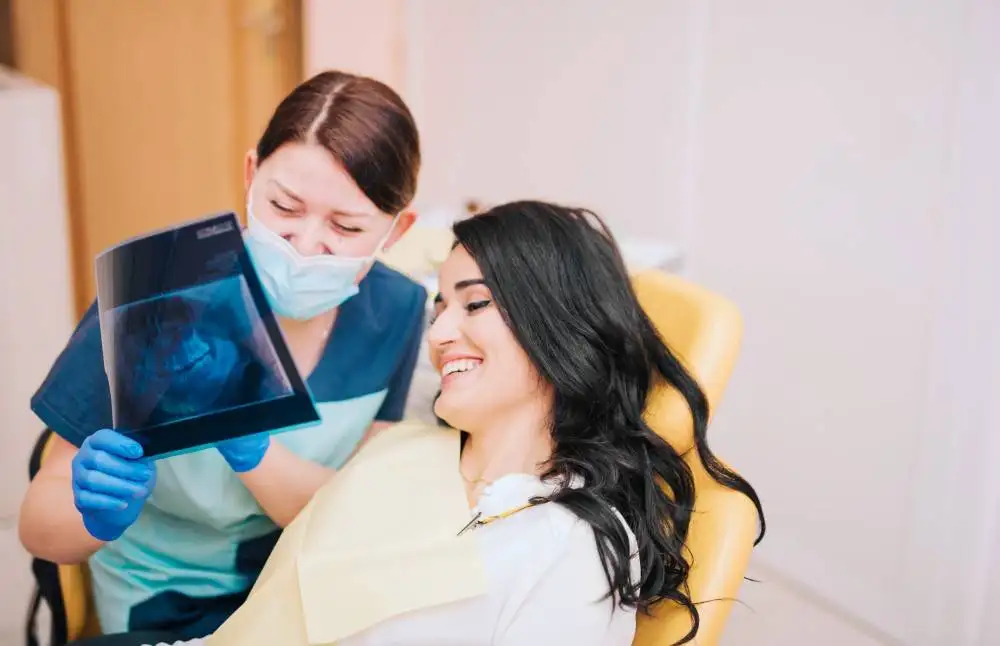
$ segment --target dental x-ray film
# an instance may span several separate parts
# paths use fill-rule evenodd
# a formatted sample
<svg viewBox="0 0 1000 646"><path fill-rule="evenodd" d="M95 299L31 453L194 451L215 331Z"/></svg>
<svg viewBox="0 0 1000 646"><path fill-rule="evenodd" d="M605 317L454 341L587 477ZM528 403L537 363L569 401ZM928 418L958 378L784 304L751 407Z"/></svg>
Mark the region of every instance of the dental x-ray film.
<svg viewBox="0 0 1000 646"><path fill-rule="evenodd" d="M96 260L98 302L105 367L111 394L114 429L138 440L149 457L194 451L237 436L297 428L318 422L319 416L307 387L294 364L248 254L236 215L230 212L135 238L103 252Z"/></svg>

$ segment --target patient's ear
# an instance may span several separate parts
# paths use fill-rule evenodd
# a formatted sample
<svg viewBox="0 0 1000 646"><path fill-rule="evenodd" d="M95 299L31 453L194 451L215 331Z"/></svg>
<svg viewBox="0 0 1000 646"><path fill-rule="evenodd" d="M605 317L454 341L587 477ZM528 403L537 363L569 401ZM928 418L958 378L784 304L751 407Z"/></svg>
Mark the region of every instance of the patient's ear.
<svg viewBox="0 0 1000 646"><path fill-rule="evenodd" d="M413 211L403 211L397 218L392 230L383 247L383 251L388 251L413 225L417 218L417 214Z"/></svg>

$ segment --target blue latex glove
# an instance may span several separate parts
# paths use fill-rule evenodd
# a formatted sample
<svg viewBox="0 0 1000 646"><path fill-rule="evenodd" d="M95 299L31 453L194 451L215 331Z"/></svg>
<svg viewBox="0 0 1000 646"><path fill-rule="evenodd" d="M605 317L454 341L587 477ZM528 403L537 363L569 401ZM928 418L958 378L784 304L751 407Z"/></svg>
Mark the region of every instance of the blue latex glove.
<svg viewBox="0 0 1000 646"><path fill-rule="evenodd" d="M114 541L137 519L146 500L155 486L156 474L155 468L148 459L143 459L143 449L139 443L110 429L103 429L86 438L72 462L72 487L75 505L82 515L85 527L92 536L103 541Z"/></svg>
<svg viewBox="0 0 1000 646"><path fill-rule="evenodd" d="M270 445L270 433L260 433L231 439L215 444L218 450L232 469L238 473L250 471L259 465Z"/></svg>

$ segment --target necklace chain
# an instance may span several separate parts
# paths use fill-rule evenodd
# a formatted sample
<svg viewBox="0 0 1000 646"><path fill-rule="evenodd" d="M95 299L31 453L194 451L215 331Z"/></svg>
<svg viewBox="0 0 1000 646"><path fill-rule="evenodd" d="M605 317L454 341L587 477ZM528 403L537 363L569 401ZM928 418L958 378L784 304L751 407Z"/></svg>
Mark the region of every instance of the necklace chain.
<svg viewBox="0 0 1000 646"><path fill-rule="evenodd" d="M498 514L484 517L482 512L477 512L475 516L471 519L469 523L460 530L457 535L461 536L468 531L491 523L495 521L507 518L519 512L532 507L538 504L530 501L528 503L505 511Z"/></svg>

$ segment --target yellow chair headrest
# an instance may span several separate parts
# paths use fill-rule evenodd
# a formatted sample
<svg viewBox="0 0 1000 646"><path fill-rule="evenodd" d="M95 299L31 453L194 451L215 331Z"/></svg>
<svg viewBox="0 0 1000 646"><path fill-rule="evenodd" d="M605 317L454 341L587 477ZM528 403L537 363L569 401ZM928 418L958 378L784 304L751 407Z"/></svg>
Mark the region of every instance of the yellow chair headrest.
<svg viewBox="0 0 1000 646"><path fill-rule="evenodd" d="M723 297L676 276L656 271L643 271L631 277L639 302L666 343L703 389L712 411L719 401L730 376L741 344L743 327L742 317L735 305ZM665 384L660 384L651 395L647 404L646 420L653 430L669 441L678 453L683 454L694 446L692 419L686 402L679 392Z"/></svg>

